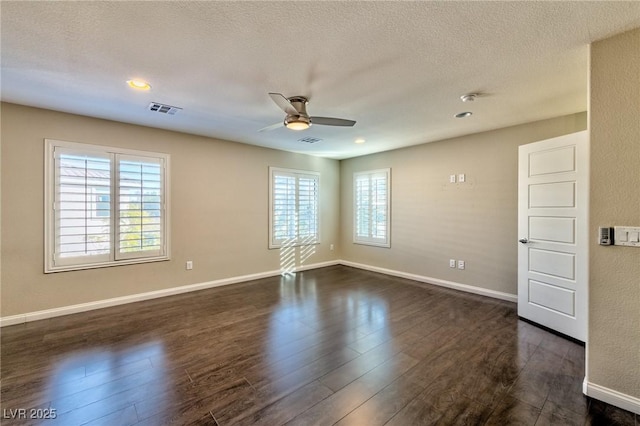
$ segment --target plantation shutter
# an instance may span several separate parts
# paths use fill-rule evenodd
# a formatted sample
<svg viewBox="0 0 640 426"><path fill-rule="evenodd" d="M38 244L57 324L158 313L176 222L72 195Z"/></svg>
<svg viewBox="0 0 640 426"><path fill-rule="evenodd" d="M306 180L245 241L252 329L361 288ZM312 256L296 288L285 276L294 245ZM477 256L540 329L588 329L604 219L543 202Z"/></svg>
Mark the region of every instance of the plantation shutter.
<svg viewBox="0 0 640 426"><path fill-rule="evenodd" d="M389 229L390 221L390 192L389 183L390 169L374 171L354 173L354 242L358 243L390 247Z"/></svg>
<svg viewBox="0 0 640 426"><path fill-rule="evenodd" d="M355 228L356 241L357 239L370 237L369 233L371 220L370 218L371 212L369 207L370 203L369 196L370 198L370 180L368 176L363 175L355 178Z"/></svg>
<svg viewBox="0 0 640 426"><path fill-rule="evenodd" d="M271 200L270 219L270 248L285 246L312 244L318 243L319 238L319 175L308 172L299 172L283 169L271 168L271 187L270 196Z"/></svg>
<svg viewBox="0 0 640 426"><path fill-rule="evenodd" d="M45 273L136 263L167 260L169 254L168 233L169 225L168 188L169 156L164 154L45 139Z"/></svg>
<svg viewBox="0 0 640 426"><path fill-rule="evenodd" d="M57 266L91 263L110 260L111 251L112 230L111 223L111 201L113 189L111 183L112 169L110 155L90 151L85 152L57 147L54 151L54 167L55 171L53 205L54 236L53 263Z"/></svg>
<svg viewBox="0 0 640 426"><path fill-rule="evenodd" d="M118 199L117 246L116 259L136 258L162 255L164 246L164 208L165 200L163 199L164 165L163 158L149 158L124 155L116 155L117 165L117 187Z"/></svg>
<svg viewBox="0 0 640 426"><path fill-rule="evenodd" d="M317 242L318 232L318 176L303 176L298 176L298 214L299 218L298 227L298 242L304 244L312 244Z"/></svg>

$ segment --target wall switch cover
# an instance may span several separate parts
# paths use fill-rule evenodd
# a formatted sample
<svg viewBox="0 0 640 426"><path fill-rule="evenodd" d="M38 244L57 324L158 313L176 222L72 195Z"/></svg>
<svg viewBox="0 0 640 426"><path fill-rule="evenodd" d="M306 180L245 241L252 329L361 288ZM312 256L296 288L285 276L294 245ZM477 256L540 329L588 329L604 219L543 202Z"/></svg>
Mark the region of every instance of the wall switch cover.
<svg viewBox="0 0 640 426"><path fill-rule="evenodd" d="M640 247L640 227L618 226L614 226L614 245L619 246L636 247Z"/></svg>

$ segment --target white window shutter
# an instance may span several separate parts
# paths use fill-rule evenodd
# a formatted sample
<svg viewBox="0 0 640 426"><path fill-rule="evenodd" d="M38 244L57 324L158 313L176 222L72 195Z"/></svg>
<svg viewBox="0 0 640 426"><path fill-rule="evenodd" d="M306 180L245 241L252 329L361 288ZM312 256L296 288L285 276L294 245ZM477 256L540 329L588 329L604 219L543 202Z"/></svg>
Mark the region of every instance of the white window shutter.
<svg viewBox="0 0 640 426"><path fill-rule="evenodd" d="M319 173L283 169L270 167L270 230L269 248L275 248L300 245L315 244L319 242Z"/></svg>
<svg viewBox="0 0 640 426"><path fill-rule="evenodd" d="M46 154L45 167L45 200L47 207L45 214L45 273L160 260L168 260L168 240L169 215L168 202L168 155L45 139Z"/></svg>
<svg viewBox="0 0 640 426"><path fill-rule="evenodd" d="M164 170L162 158L137 157L125 155L117 155L117 188L118 210L116 259L120 259L159 256L164 253L164 186Z"/></svg>
<svg viewBox="0 0 640 426"><path fill-rule="evenodd" d="M111 159L108 154L75 152L67 149L58 148L54 149L54 166L55 170L53 208L54 241L53 260L56 266L90 263L110 260L111 255L112 237L111 202L113 189L111 183Z"/></svg>
<svg viewBox="0 0 640 426"><path fill-rule="evenodd" d="M354 243L386 247L390 247L390 169L354 173Z"/></svg>

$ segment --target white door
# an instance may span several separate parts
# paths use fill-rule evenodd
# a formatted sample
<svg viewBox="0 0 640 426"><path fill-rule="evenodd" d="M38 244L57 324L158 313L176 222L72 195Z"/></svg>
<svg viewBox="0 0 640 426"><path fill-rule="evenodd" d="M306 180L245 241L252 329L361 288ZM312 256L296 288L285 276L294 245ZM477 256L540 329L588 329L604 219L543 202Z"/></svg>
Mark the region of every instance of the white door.
<svg viewBox="0 0 640 426"><path fill-rule="evenodd" d="M588 131L571 134L519 147L518 256L518 315L524 318L584 342L587 330L588 264Z"/></svg>

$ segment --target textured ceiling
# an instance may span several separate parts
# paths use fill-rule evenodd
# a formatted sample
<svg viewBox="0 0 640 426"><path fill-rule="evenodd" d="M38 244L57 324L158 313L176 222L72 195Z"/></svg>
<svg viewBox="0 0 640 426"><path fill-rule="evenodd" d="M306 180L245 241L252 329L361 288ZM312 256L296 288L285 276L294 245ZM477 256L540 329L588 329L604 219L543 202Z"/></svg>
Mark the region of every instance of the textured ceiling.
<svg viewBox="0 0 640 426"><path fill-rule="evenodd" d="M334 158L345 158L583 111L587 109L588 43L640 26L640 2L324 2L132 2L1 2L1 96L5 101ZM358 120L354 128L315 126L301 133L283 129L259 133L261 128L282 120L285 114L270 100L268 92L309 96L309 114ZM147 111L149 102L159 102L184 108L174 116ZM135 77L149 81L153 88L147 92L133 91L124 82ZM483 95L473 103L461 103L459 95L477 91ZM304 137L322 138L321 142L310 145L296 141ZM469 109L474 116L457 120L453 114ZM366 138L366 144L353 144L356 138Z"/></svg>

